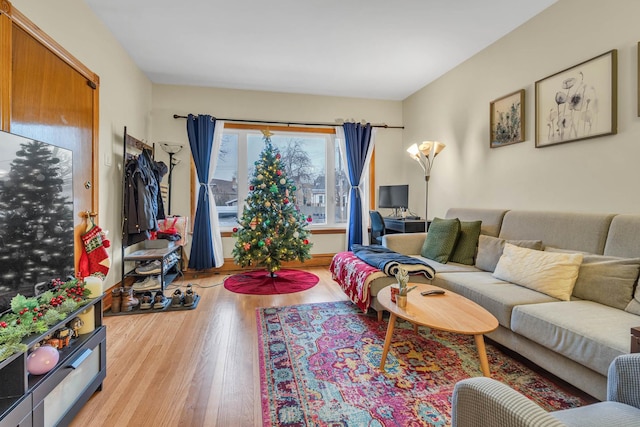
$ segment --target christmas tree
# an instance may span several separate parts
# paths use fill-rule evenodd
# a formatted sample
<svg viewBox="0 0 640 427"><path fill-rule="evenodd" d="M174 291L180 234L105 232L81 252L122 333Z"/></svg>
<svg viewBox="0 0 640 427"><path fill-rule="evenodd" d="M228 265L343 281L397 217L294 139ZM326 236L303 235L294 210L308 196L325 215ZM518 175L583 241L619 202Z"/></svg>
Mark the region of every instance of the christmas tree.
<svg viewBox="0 0 640 427"><path fill-rule="evenodd" d="M74 273L74 240L72 200L64 193L63 167L59 157L54 153L50 145L37 141L22 143L10 165L10 170L7 176L0 184L0 270L0 284L28 295L33 293L33 288L36 283L66 276Z"/></svg>
<svg viewBox="0 0 640 427"><path fill-rule="evenodd" d="M249 194L246 200L242 216L238 221L240 227L234 228L235 246L233 250L234 261L242 267L255 265L265 267L273 278L283 262L296 260L303 261L310 258L309 252L311 247L308 237L309 233L307 227L311 219L300 212L295 197L296 186L287 176L281 164L281 154L272 145L270 137L272 133L263 130L265 147L255 165L253 176L250 181Z"/></svg>

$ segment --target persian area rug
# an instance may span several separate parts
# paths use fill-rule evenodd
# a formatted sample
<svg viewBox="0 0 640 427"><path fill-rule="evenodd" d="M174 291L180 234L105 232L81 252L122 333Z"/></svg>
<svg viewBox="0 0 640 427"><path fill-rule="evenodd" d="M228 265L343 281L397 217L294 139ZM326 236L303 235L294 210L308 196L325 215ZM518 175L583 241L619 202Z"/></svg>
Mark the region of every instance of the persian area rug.
<svg viewBox="0 0 640 427"><path fill-rule="evenodd" d="M481 375L477 353L473 337L432 330L421 326L417 335L409 322L397 322L384 374L379 369L387 323L366 315L349 301L257 309L263 426L445 426L450 425L451 399L455 383L462 379ZM488 343L487 351L492 377L511 386L548 410L564 409L590 403L565 391Z"/></svg>
<svg viewBox="0 0 640 427"><path fill-rule="evenodd" d="M228 290L237 293L245 294L264 295L283 294L303 291L311 288L319 282L319 278L314 274L300 270L288 269L282 269L276 272L276 277L272 278L266 270L260 270L240 273L229 277L224 281L224 287Z"/></svg>

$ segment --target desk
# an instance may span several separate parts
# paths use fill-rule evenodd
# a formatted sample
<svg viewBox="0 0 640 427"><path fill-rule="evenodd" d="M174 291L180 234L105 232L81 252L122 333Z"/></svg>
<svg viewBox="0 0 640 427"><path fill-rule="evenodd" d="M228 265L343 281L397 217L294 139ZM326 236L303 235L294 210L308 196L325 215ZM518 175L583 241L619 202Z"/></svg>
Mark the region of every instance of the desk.
<svg viewBox="0 0 640 427"><path fill-rule="evenodd" d="M384 218L385 228L385 233L389 234L396 233L414 233L425 232L425 220L396 219L392 218Z"/></svg>

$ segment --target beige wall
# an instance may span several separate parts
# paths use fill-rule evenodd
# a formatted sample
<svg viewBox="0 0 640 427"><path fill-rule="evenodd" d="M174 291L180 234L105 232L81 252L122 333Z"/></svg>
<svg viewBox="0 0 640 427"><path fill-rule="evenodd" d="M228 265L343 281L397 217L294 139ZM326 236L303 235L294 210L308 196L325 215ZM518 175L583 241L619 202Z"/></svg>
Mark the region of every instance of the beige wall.
<svg viewBox="0 0 640 427"><path fill-rule="evenodd" d="M544 209L596 212L640 213L640 169L637 162L640 157L640 119L637 115L637 44L640 39L637 18L640 14L640 3L636 0L561 0L553 6L477 55L405 100L403 104L405 132L404 146L421 139L439 139L448 145L435 163L430 184L430 217L443 215L449 207L492 207L539 210ZM534 82L612 49L618 49L618 134L543 148L535 149ZM489 149L489 102L521 88L526 88L526 142L493 149ZM420 183L422 179L417 165L411 170L413 182ZM411 161L406 158L407 169Z"/></svg>
<svg viewBox="0 0 640 427"><path fill-rule="evenodd" d="M175 167L173 175L172 214L189 215L190 211L189 151L185 119L173 119L173 114L208 114L221 118L292 121L297 122L334 122L336 118L361 120L365 119L373 123L385 123L389 125L402 125L402 109L401 102L305 95L166 85L153 85L152 139L156 142L167 141L184 144L185 148L175 156L182 162ZM402 145L402 129L378 129L376 140L376 170L381 172L377 184L406 182L408 178L400 166L397 151ZM312 235L312 253L331 253L345 250L344 235ZM226 237L223 241L225 257L230 258L234 240ZM168 156L162 152L159 157L168 163Z"/></svg>
<svg viewBox="0 0 640 427"><path fill-rule="evenodd" d="M173 120L172 114L205 113L220 117L272 120L333 122L337 117L406 126L404 130L382 130L378 132L376 163L377 185L411 183L410 209L419 214L424 214L424 183L421 171L403 152L411 143L429 139L441 140L448 146L436 161L430 185L430 216L443 215L450 206L471 206L637 213L640 208L640 193L636 187L640 177L636 159L640 157L640 120L637 115L637 18L640 14L640 3L636 0L562 0L509 35L402 102L162 85L152 85L82 0L55 2L16 0L12 4L100 76L100 203L99 222L110 234L115 265L107 280L107 287L120 280L120 222L122 129L126 125L133 136L153 142L169 141L187 144L184 120ZM534 82L613 48L618 49L619 65L618 134L540 149L534 148ZM489 150L489 101L521 88L526 88L526 142ZM174 175L173 212L185 215L189 214L188 148L176 156L182 160ZM334 252L344 249L344 236L314 236L314 253ZM230 257L230 239L225 240L225 256Z"/></svg>
<svg viewBox="0 0 640 427"><path fill-rule="evenodd" d="M121 215L122 145L123 129L126 124L130 133L141 139L148 139L150 133L151 83L131 59L122 47L82 0L49 1L11 0L15 7L100 77L99 170L99 209L98 224L107 231L112 244L110 251L113 263L105 284L106 289L121 279L120 249L121 245Z"/></svg>

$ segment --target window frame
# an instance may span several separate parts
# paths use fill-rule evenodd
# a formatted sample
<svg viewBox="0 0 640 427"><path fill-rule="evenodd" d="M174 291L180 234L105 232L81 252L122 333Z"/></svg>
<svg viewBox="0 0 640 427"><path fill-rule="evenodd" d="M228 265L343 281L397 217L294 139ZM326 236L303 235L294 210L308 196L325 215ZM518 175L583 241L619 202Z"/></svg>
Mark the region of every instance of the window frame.
<svg viewBox="0 0 640 427"><path fill-rule="evenodd" d="M335 144L336 133L334 128L326 127L278 126L271 126L230 122L225 122L224 127L225 130L238 131L238 134L253 132L251 133L260 132L266 129L277 132L298 133L329 134L332 138ZM347 223L334 223L328 224L310 224L310 229L313 234L338 233L345 233L347 228ZM246 162L243 162L239 159L246 158L246 144L242 144L243 140L239 137L238 141L239 145L238 150L239 161L238 180L239 189L243 182L248 186L248 172ZM193 160L191 162L191 217L195 218L197 203L197 177ZM374 206L375 202L374 193L375 195L375 169L374 165L375 153L374 149L369 170L369 178L370 206ZM334 196L329 196L327 191L327 217L335 218ZM326 189L335 188L335 178L334 174L326 173ZM231 227L226 226L221 228L221 233L223 237L231 237L232 233ZM335 165L335 157L333 148L327 155L333 156L333 165ZM239 191L238 200L242 197ZM329 213L329 207L331 207L331 213Z"/></svg>

